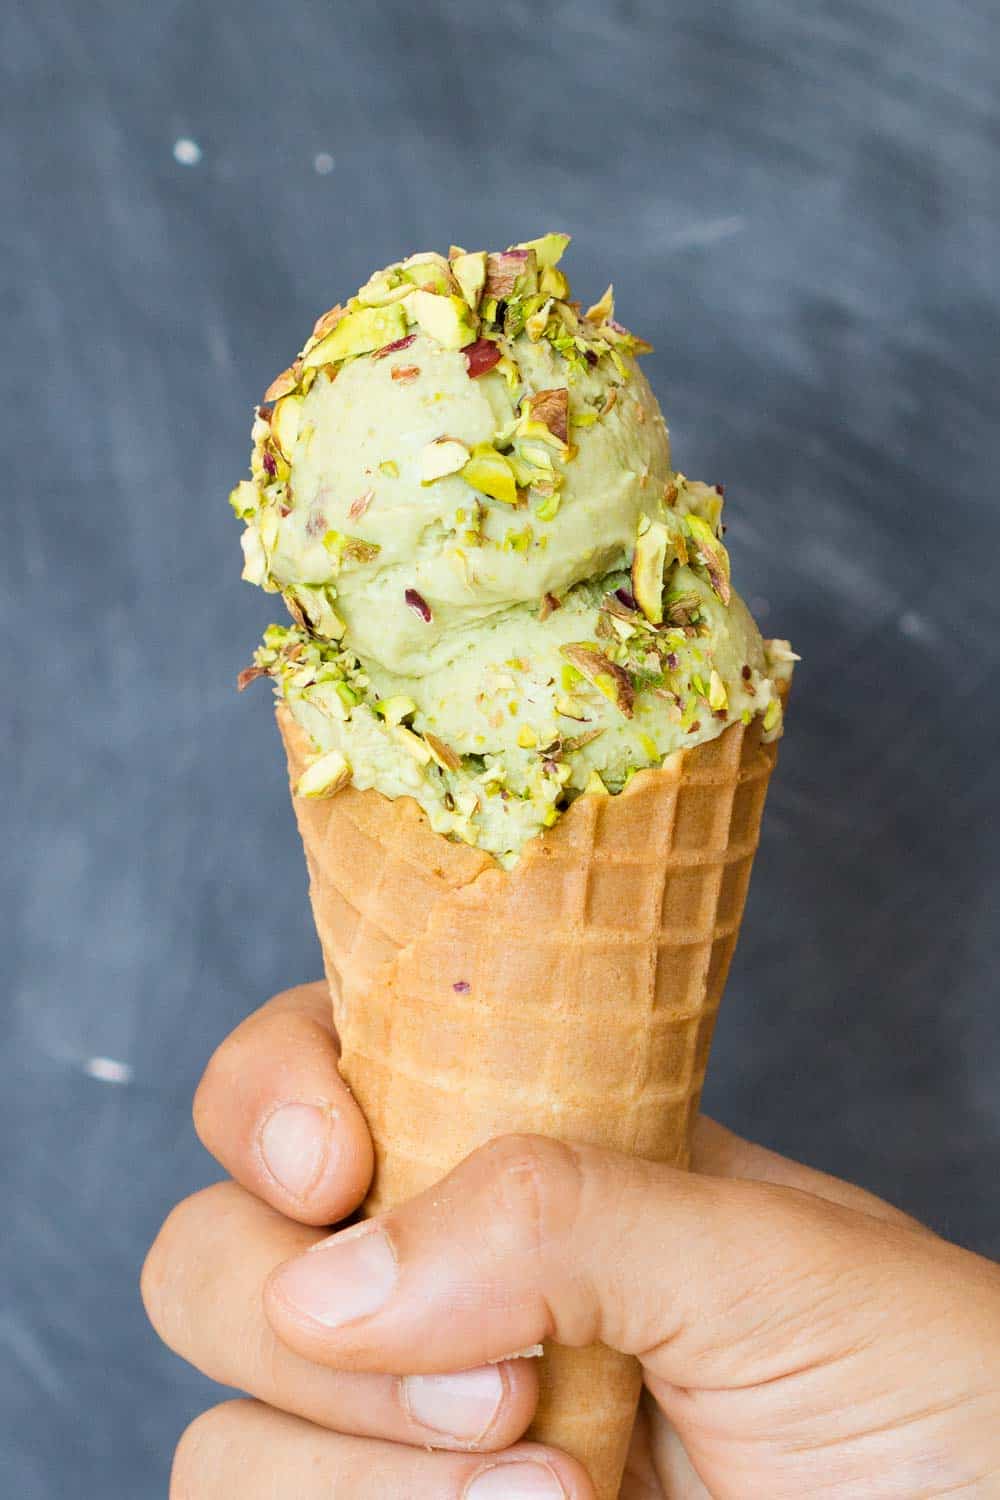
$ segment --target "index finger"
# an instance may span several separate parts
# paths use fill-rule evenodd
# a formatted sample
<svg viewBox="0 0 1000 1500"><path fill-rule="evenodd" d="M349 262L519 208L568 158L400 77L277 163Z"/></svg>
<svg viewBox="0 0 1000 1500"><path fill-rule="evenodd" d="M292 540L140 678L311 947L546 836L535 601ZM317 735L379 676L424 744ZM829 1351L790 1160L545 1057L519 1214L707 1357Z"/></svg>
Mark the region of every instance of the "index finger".
<svg viewBox="0 0 1000 1500"><path fill-rule="evenodd" d="M373 1170L372 1144L364 1118L338 1070L338 1049L327 984L319 982L298 986L275 997L236 1028L219 1046L205 1070L194 1100L194 1123L202 1143L238 1183L290 1218L311 1225L333 1224L359 1206L367 1191Z"/></svg>

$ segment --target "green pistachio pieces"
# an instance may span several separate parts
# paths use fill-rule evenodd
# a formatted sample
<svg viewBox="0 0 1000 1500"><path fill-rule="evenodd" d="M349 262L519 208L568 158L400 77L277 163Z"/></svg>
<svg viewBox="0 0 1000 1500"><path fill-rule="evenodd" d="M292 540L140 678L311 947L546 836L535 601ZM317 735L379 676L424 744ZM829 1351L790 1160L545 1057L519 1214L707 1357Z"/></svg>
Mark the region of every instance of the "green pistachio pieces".
<svg viewBox="0 0 1000 1500"><path fill-rule="evenodd" d="M320 756L309 765L296 784L295 793L300 797L312 799L326 798L333 795L344 787L351 779L351 768L341 751L333 749Z"/></svg>
<svg viewBox="0 0 1000 1500"><path fill-rule="evenodd" d="M460 440L444 436L436 439L425 445L421 453L421 483L426 486L442 478L460 471L468 464L470 457L469 449Z"/></svg>
<svg viewBox="0 0 1000 1500"><path fill-rule="evenodd" d="M416 289L407 300L407 306L413 318L425 333L445 348L457 350L476 340L478 332L478 324L468 304L460 297L432 293L421 289Z"/></svg>
<svg viewBox="0 0 1000 1500"><path fill-rule="evenodd" d="M333 607L331 590L327 586L300 584L283 590L283 597L290 614L298 625L312 634L327 640L341 640L346 626Z"/></svg>
<svg viewBox="0 0 1000 1500"><path fill-rule="evenodd" d="M241 576L243 580L260 586L266 585L269 574L267 553L256 529L248 527L243 533L240 539L244 558L244 565Z"/></svg>
<svg viewBox="0 0 1000 1500"><path fill-rule="evenodd" d="M237 517L242 520L246 520L254 515L259 507L260 495L256 485L251 481L245 480L238 483L230 493L229 502Z"/></svg>
<svg viewBox="0 0 1000 1500"><path fill-rule="evenodd" d="M300 429L303 405L303 397L293 394L289 394L278 401L272 411L270 421L270 435L287 460L291 461L294 445Z"/></svg>
<svg viewBox="0 0 1000 1500"><path fill-rule="evenodd" d="M685 516L685 524L695 544L696 557L707 572L712 588L723 604L729 605L731 597L729 556L725 548L706 521L694 513Z"/></svg>
<svg viewBox="0 0 1000 1500"><path fill-rule="evenodd" d="M632 718L634 711L634 689L627 671L594 646L583 643L563 645L560 652L578 672L616 706L625 717Z"/></svg>
<svg viewBox="0 0 1000 1500"><path fill-rule="evenodd" d="M585 315L587 321L600 326L609 322L614 317L614 303L613 286L609 285L600 300L588 308Z"/></svg>
<svg viewBox="0 0 1000 1500"><path fill-rule="evenodd" d="M517 486L513 470L508 460L487 442L475 445L468 461L461 470L462 476L470 486L493 498L513 506L518 503Z"/></svg>
<svg viewBox="0 0 1000 1500"><path fill-rule="evenodd" d="M487 299L504 300L517 296L529 296L537 290L537 260L534 247L514 247L503 252L487 254L487 270L484 294Z"/></svg>
<svg viewBox="0 0 1000 1500"><path fill-rule="evenodd" d="M512 248L534 251L537 266L542 269L555 267L561 258L570 242L571 236L564 233L550 232L538 238L520 243Z"/></svg>
<svg viewBox="0 0 1000 1500"><path fill-rule="evenodd" d="M565 274L554 266L549 266L541 270L539 278L539 290L547 296L562 299L568 298L570 293L570 286Z"/></svg>
<svg viewBox="0 0 1000 1500"><path fill-rule="evenodd" d="M531 423L540 425L555 437L561 445L566 446L568 439L568 391L565 387L538 390L524 399L530 414Z"/></svg>
<svg viewBox="0 0 1000 1500"><path fill-rule="evenodd" d="M383 717L388 725L393 726L401 724L403 720L417 713L417 704L412 698L402 695L395 695L379 701L374 706L374 710L379 716Z"/></svg>
<svg viewBox="0 0 1000 1500"><path fill-rule="evenodd" d="M449 294L454 290L448 262L444 257L434 252L423 252L410 257L401 264L400 271L413 285L440 294Z"/></svg>
<svg viewBox="0 0 1000 1500"><path fill-rule="evenodd" d="M334 529L328 529L323 537L323 545L336 561L338 565L350 562L362 564L374 560L378 555L381 549L379 544L348 535Z"/></svg>
<svg viewBox="0 0 1000 1500"><path fill-rule="evenodd" d="M399 303L378 307L361 307L341 319L332 330L302 357L303 370L318 367L374 351L405 336L407 329L406 315Z"/></svg>
<svg viewBox="0 0 1000 1500"><path fill-rule="evenodd" d="M454 772L460 770L462 765L462 758L453 748L431 733L425 732L423 737L430 752L431 757L442 770Z"/></svg>
<svg viewBox="0 0 1000 1500"><path fill-rule="evenodd" d="M725 684L717 671L713 668L711 672L708 693L709 705L714 712L725 710L728 706L728 692Z"/></svg>
<svg viewBox="0 0 1000 1500"><path fill-rule="evenodd" d="M451 262L451 272L470 308L475 310L478 306L486 279L486 252L460 253Z"/></svg>
<svg viewBox="0 0 1000 1500"><path fill-rule="evenodd" d="M632 593L644 616L650 623L658 625L663 622L663 577L670 535L664 525L645 516L641 516L631 571Z"/></svg>

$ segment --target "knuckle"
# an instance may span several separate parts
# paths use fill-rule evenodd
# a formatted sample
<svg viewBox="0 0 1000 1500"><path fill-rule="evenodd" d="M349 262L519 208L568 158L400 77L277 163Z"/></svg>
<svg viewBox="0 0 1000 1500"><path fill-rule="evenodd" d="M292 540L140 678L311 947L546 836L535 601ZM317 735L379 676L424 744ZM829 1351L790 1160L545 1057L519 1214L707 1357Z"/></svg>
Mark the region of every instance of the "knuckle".
<svg viewBox="0 0 1000 1500"><path fill-rule="evenodd" d="M175 1451L170 1478L169 1500L212 1500L220 1494L227 1493L225 1452L234 1427L250 1404L244 1401L233 1401L211 1408L197 1417L183 1433Z"/></svg>
<svg viewBox="0 0 1000 1500"><path fill-rule="evenodd" d="M207 1149L212 1150L212 1139L215 1133L212 1127L217 1111L217 1101L229 1093L231 1073L230 1060L238 1045L239 1027L219 1044L209 1060L196 1089L192 1105L192 1118L197 1137Z"/></svg>
<svg viewBox="0 0 1000 1500"><path fill-rule="evenodd" d="M565 1235L575 1220L580 1194L580 1168L575 1154L569 1146L542 1136L527 1134L516 1134L495 1139L482 1149L490 1199L500 1212L497 1218L516 1239L517 1245L533 1254L541 1253Z"/></svg>
<svg viewBox="0 0 1000 1500"><path fill-rule="evenodd" d="M176 1327L186 1305L185 1287L188 1270L197 1253L206 1212L227 1190L230 1185L220 1182L183 1200L168 1214L146 1256L140 1276L140 1293L149 1321L160 1338L171 1347Z"/></svg>

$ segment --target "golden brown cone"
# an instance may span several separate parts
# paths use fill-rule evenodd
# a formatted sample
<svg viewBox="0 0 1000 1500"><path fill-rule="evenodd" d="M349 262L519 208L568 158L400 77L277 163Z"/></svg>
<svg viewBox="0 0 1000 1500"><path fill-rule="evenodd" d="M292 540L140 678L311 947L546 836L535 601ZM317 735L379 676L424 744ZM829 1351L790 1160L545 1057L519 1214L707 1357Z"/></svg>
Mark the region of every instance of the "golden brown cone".
<svg viewBox="0 0 1000 1500"><path fill-rule="evenodd" d="M580 796L552 829L528 842L515 868L504 871L489 855L435 833L414 801L348 787L327 800L293 799L310 875L312 904L342 1043L341 1069L365 1113L375 1142L376 1171L365 1211L373 1214L412 1196L442 1177L475 1147L502 1133L528 1131L686 1166L717 1010L738 932L776 746L762 743L759 717L636 775L620 796ZM529 1437L561 1447L586 1464L601 1500L617 1498L641 1384L638 1361L600 1345L580 1350L549 1346L543 1361L542 1398ZM312 754L311 742L284 707L277 709L293 788Z"/></svg>

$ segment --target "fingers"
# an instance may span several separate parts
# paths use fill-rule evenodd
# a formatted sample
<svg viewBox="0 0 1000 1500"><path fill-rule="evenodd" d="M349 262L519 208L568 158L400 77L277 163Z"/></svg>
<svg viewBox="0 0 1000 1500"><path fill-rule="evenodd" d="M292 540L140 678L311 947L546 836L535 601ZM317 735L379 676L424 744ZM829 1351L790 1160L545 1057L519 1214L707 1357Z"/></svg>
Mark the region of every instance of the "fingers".
<svg viewBox="0 0 1000 1500"><path fill-rule="evenodd" d="M308 1357L362 1370L391 1370L410 1359L412 1369L431 1370L477 1364L547 1337L576 1347L599 1340L641 1357L660 1378L679 1386L730 1379L768 1381L788 1372L790 1364L827 1360L869 1338L874 1321L884 1321L890 1305L907 1306L947 1294L949 1247L932 1237L775 1184L705 1177L590 1148L569 1147L538 1137L507 1137L477 1151L436 1188L385 1216L328 1239L273 1275L266 1290L267 1315L283 1341Z"/></svg>
<svg viewBox="0 0 1000 1500"><path fill-rule="evenodd" d="M904 1224L915 1230L924 1228L917 1220L860 1187L794 1161L738 1136L716 1122L701 1116L696 1125L692 1153L692 1169L705 1174L773 1183L798 1190L888 1222Z"/></svg>
<svg viewBox="0 0 1000 1500"><path fill-rule="evenodd" d="M594 1490L580 1465L542 1445L524 1444L488 1458L423 1452L396 1444L339 1436L251 1402L233 1402L209 1411L186 1431L175 1456L169 1500L216 1500L235 1495L241 1500L274 1500L274 1496L294 1496L296 1500L384 1500L390 1496L416 1500L594 1500Z"/></svg>
<svg viewBox="0 0 1000 1500"><path fill-rule="evenodd" d="M308 1224L330 1224L348 1215L362 1201L371 1178L373 1159L370 1137L361 1112L339 1074L329 993L325 982L289 989L249 1017L222 1043L210 1061L197 1092L194 1107L195 1126L204 1145L238 1182L289 1216Z"/></svg>
<svg viewBox="0 0 1000 1500"><path fill-rule="evenodd" d="M143 1272L142 1293L150 1319L165 1344L212 1379L249 1393L271 1405L343 1433L377 1437L424 1446L492 1449L510 1444L525 1431L535 1410L538 1379L533 1360L521 1360L439 1376L339 1373L311 1363L279 1342L264 1317L260 1289L274 1267L316 1242L316 1232L290 1222L233 1184L219 1184L183 1202L168 1218L150 1252Z"/></svg>

